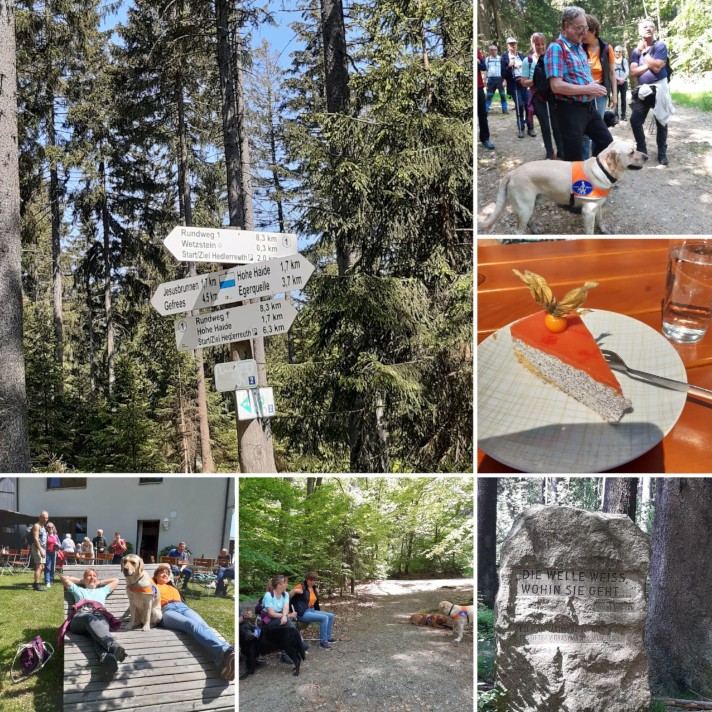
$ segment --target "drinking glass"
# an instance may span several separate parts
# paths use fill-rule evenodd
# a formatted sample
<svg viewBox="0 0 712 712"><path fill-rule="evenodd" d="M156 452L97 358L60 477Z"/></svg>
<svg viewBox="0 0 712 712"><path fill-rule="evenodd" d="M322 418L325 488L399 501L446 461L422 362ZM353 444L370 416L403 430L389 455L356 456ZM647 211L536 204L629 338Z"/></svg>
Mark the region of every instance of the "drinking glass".
<svg viewBox="0 0 712 712"><path fill-rule="evenodd" d="M703 338L712 319L712 239L695 238L687 240L671 241L668 256L665 296L662 309L662 331L667 338L680 343L694 343Z"/></svg>

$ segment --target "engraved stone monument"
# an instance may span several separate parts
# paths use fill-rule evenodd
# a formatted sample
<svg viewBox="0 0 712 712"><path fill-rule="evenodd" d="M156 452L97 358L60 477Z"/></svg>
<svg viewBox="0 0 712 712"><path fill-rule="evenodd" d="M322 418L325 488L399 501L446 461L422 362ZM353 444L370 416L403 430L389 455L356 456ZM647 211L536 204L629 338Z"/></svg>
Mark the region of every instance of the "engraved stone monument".
<svg viewBox="0 0 712 712"><path fill-rule="evenodd" d="M645 587L650 557L648 537L627 516L584 511L570 507L538 505L528 509L516 519L500 551L500 584L495 607L496 663L497 682L507 693L509 712L643 712L649 709L648 661L644 646L644 629L647 605Z"/></svg>

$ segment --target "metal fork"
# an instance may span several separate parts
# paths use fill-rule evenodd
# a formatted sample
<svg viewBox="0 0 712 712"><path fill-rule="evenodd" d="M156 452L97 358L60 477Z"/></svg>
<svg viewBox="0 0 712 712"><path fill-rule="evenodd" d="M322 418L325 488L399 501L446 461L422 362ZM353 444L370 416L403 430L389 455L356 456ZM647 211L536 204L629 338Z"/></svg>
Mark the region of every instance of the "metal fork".
<svg viewBox="0 0 712 712"><path fill-rule="evenodd" d="M704 398L712 399L712 390L693 385L683 382L659 376L629 368L620 356L616 353L609 350L601 349L603 355L612 370L624 372L633 377L646 380L652 383L668 388Z"/></svg>

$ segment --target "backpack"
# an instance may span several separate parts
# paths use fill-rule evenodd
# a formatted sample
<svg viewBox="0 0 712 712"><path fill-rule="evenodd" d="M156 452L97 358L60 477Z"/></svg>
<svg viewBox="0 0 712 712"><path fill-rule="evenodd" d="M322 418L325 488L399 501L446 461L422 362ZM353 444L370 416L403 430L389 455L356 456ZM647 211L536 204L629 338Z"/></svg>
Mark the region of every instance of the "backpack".
<svg viewBox="0 0 712 712"><path fill-rule="evenodd" d="M25 536L23 540L24 544L23 548L31 549L31 548L34 543L34 538L32 532L34 527L29 527L26 532Z"/></svg>
<svg viewBox="0 0 712 712"><path fill-rule="evenodd" d="M37 636L28 643L19 646L11 667L11 678L14 684L25 680L33 674L43 668L51 658L54 653L53 647L48 643L44 642L40 636ZM18 660L19 657L19 666L16 672L15 665ZM18 672L20 676L15 676Z"/></svg>
<svg viewBox="0 0 712 712"><path fill-rule="evenodd" d="M546 101L553 99L553 94L550 87L548 77L547 79L544 58L544 54L538 60L535 66L533 77L533 86L535 90L535 94L543 100Z"/></svg>
<svg viewBox="0 0 712 712"><path fill-rule="evenodd" d="M263 625L267 626L270 622L271 618L264 607L262 601L264 600L261 598L257 603L255 607L255 613L258 620L260 620Z"/></svg>

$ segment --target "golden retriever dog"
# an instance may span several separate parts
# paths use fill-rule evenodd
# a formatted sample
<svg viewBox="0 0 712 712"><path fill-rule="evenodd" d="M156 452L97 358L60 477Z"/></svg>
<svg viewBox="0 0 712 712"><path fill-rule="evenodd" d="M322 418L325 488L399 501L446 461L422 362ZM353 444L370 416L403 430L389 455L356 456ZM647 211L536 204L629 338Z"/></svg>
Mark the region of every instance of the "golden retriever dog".
<svg viewBox="0 0 712 712"><path fill-rule="evenodd" d="M450 620L445 615L435 613L437 614L414 614L410 616L410 623L416 625L430 626L436 628L446 627Z"/></svg>
<svg viewBox="0 0 712 712"><path fill-rule="evenodd" d="M143 631L149 631L151 624L155 626L162 620L160 597L154 583L144 568L144 563L141 557L130 553L122 558L121 569L127 584L127 594L130 606L130 627L135 628L141 626Z"/></svg>
<svg viewBox="0 0 712 712"><path fill-rule="evenodd" d="M508 201L517 219L516 234L523 234L528 224L533 234L539 234L543 231L530 221L535 204L551 200L568 206L573 195L573 205L581 207L585 234L594 235L594 228L598 227L602 233L611 234L603 223L602 208L608 196L608 192L628 169L641 169L649 156L637 151L633 143L623 140L615 140L596 157L588 158L581 166L582 174L573 172L575 164L571 162L544 160L525 163L509 173L501 180L495 208L485 223L485 228L490 228L499 219Z"/></svg>
<svg viewBox="0 0 712 712"><path fill-rule="evenodd" d="M475 614L475 605L465 606L460 606L447 601L442 601L439 605L439 610L448 618L452 620L453 625L453 629L457 636L454 641L459 643L462 639L464 634L465 625L473 625Z"/></svg>

